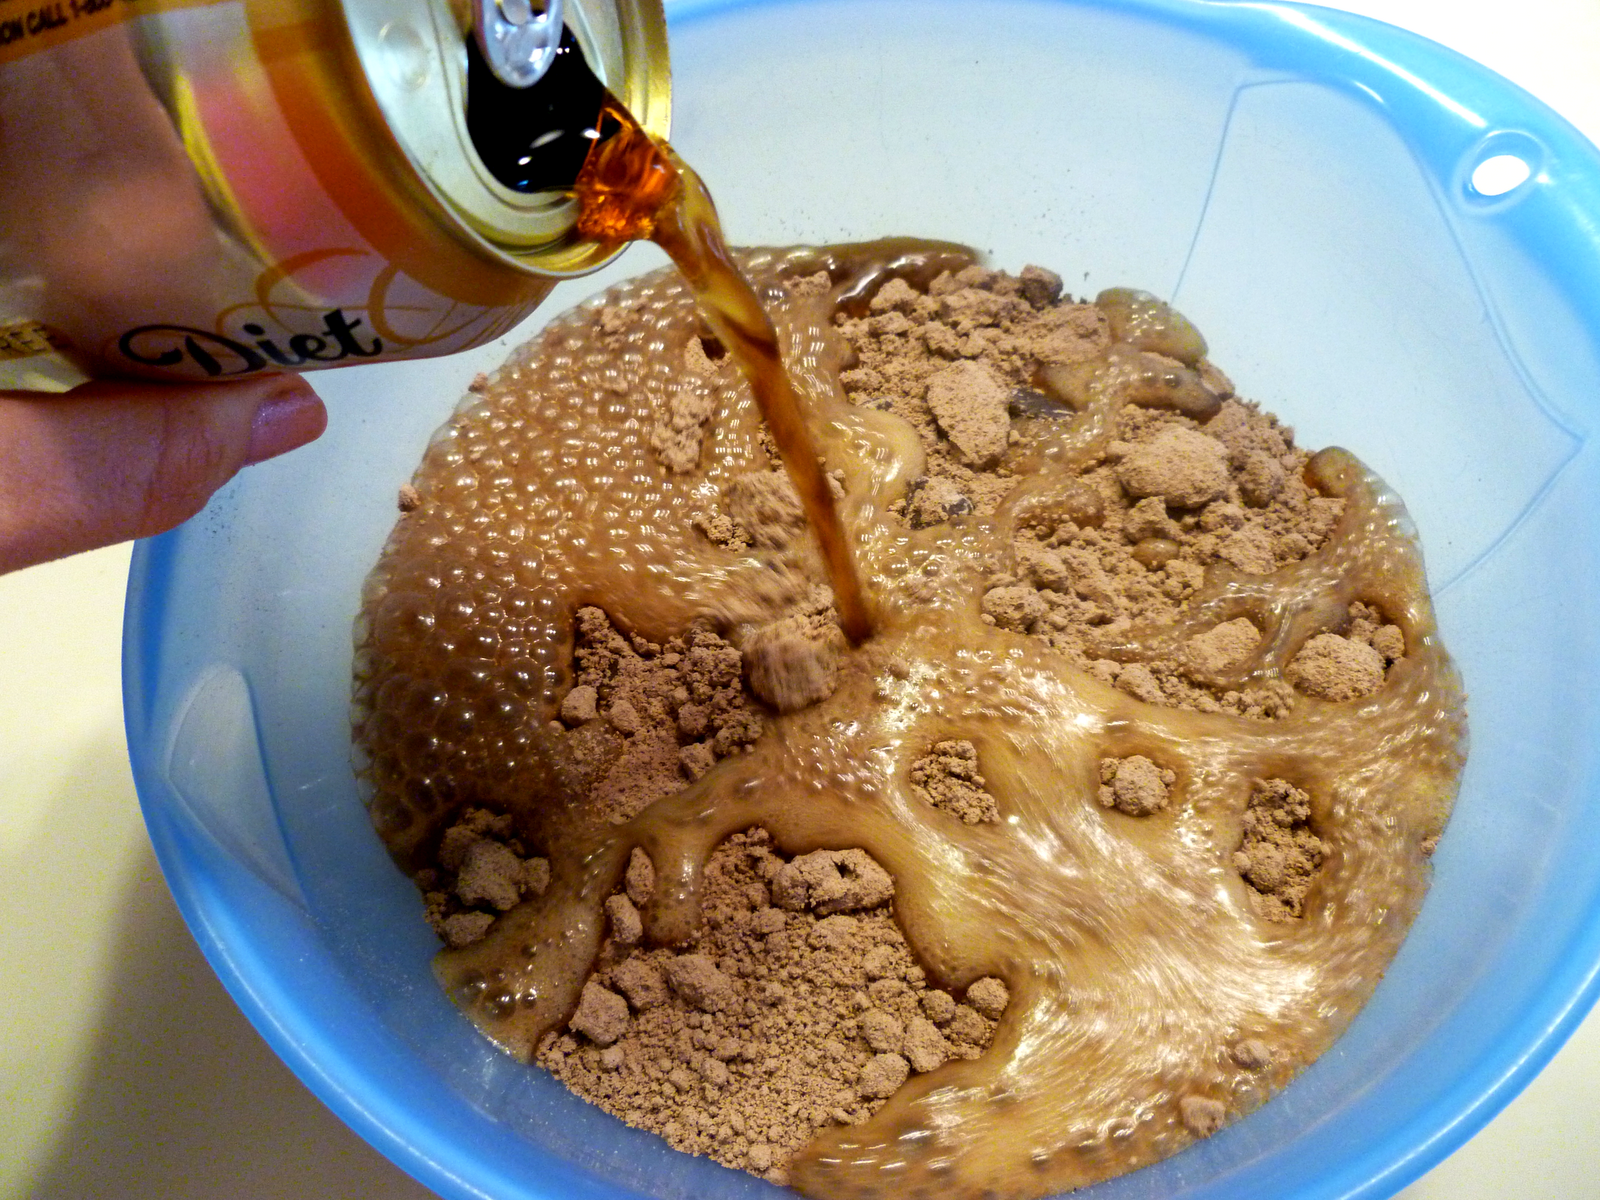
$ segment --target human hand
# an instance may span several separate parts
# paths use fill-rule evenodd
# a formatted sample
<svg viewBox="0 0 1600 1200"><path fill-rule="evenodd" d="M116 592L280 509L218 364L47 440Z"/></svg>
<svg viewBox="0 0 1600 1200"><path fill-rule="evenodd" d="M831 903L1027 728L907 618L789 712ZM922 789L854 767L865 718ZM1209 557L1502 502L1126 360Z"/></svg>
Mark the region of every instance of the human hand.
<svg viewBox="0 0 1600 1200"><path fill-rule="evenodd" d="M239 383L174 385L96 380L61 396L0 391L0 574L99 546L167 531L201 510L211 495L239 470L314 441L326 427L326 411L310 385L295 376L270 376Z"/></svg>

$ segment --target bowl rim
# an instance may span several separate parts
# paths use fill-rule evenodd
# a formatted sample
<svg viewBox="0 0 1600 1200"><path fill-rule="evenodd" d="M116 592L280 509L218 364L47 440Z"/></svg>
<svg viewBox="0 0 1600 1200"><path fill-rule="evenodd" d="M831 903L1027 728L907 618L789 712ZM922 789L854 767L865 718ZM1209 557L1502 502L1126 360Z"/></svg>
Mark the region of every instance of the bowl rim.
<svg viewBox="0 0 1600 1200"><path fill-rule="evenodd" d="M406 1172L443 1196L489 1200L500 1194L494 1166L470 1176L459 1169L458 1131L419 1124L387 1087L375 1087L358 1058L325 1034L323 1011L309 1005L277 968L283 954L259 955L251 941L268 922L295 914L292 902L240 874L239 868L187 822L163 771L151 712L163 657L160 640L172 602L170 583L184 528L135 545L126 592L122 659L124 722L132 772L153 848L180 911L212 969L254 1026L296 1076L349 1126ZM1570 123L1529 93L1474 61L1404 29L1352 13L1278 0L1023 0L1037 5L1130 14L1239 45L1276 64L1287 63L1306 76L1359 93L1389 116L1434 119L1490 109L1499 121L1533 129L1571 171L1574 185L1557 215L1600 211L1600 154ZM1449 1156L1499 1113L1549 1062L1600 997L1600 920L1582 929L1512 1030L1432 1103L1423 1116L1363 1149L1301 1198L1371 1199L1392 1195ZM1600 240L1573 235L1590 253L1540 262L1571 296L1600 299ZM666 0L671 30L743 11L803 5L808 0ZM622 1190L562 1164L551 1164L537 1194L516 1180L517 1195L617 1197ZM1421 155L1447 153L1443 147L1417 143L1415 127L1395 127ZM315 950L314 927L285 933ZM1587 327L1600 344L1600 316ZM880 0L831 0L872 5Z"/></svg>

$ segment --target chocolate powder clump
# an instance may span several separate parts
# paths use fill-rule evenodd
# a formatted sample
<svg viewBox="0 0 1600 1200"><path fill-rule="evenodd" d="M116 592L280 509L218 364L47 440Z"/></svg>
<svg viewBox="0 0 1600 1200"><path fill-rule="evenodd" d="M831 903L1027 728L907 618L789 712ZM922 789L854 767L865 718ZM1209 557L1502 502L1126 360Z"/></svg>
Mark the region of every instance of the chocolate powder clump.
<svg viewBox="0 0 1600 1200"><path fill-rule="evenodd" d="M1331 701L1347 701L1371 695L1383 684L1385 663L1382 654L1370 645L1331 632L1311 637L1288 665L1284 672L1290 682L1307 694Z"/></svg>
<svg viewBox="0 0 1600 1200"><path fill-rule="evenodd" d="M840 655L845 647L845 640L830 610L826 613L800 613L786 616L755 631L744 641L743 662L751 691L781 713L801 709L830 696L838 685Z"/></svg>
<svg viewBox="0 0 1600 1200"><path fill-rule="evenodd" d="M718 1012L731 1006L736 999L731 980L719 970L713 960L702 954L685 954L668 959L665 966L666 979L674 994L691 1006L709 1012Z"/></svg>
<svg viewBox="0 0 1600 1200"><path fill-rule="evenodd" d="M1261 641L1261 633L1248 618L1241 617L1215 626L1206 632L1189 638L1185 644L1185 655L1188 664L1194 671L1207 675L1216 675L1230 671L1246 663Z"/></svg>
<svg viewBox="0 0 1600 1200"><path fill-rule="evenodd" d="M655 870L652 860L643 849L636 847L631 851L625 874L625 889L627 897L638 907L646 906L653 898L655 890Z"/></svg>
<svg viewBox="0 0 1600 1200"><path fill-rule="evenodd" d="M1145 756L1134 755L1123 758L1106 758L1101 760L1098 799L1103 806L1116 809L1131 816L1147 816L1165 808L1169 802L1171 786L1176 782L1176 773L1170 769L1160 767Z"/></svg>
<svg viewBox="0 0 1600 1200"><path fill-rule="evenodd" d="M787 545L805 530L804 510L798 493L785 471L757 471L737 476L726 486L724 500L728 514L747 539L749 544L761 548L779 548Z"/></svg>
<svg viewBox="0 0 1600 1200"><path fill-rule="evenodd" d="M823 916L881 906L893 897L893 878L861 849L847 849L838 851L820 850L797 857L778 870L771 881L773 904L792 911L811 910Z"/></svg>
<svg viewBox="0 0 1600 1200"><path fill-rule="evenodd" d="M715 394L705 383L697 380L683 382L668 395L664 408L651 428L650 444L663 464L673 473L687 473L696 470L699 465L704 428L717 407Z"/></svg>
<svg viewBox="0 0 1600 1200"><path fill-rule="evenodd" d="M1008 391L991 369L978 362L962 361L940 370L929 379L927 386L928 405L941 430L967 465L982 468L994 466L1007 449L1009 432Z"/></svg>
<svg viewBox="0 0 1600 1200"><path fill-rule="evenodd" d="M885 1100L905 1083L910 1073L910 1065L904 1057L896 1053L886 1053L875 1056L861 1070L858 1081L858 1091L863 1098Z"/></svg>
<svg viewBox="0 0 1600 1200"><path fill-rule="evenodd" d="M1272 1052L1265 1042L1257 1038L1245 1038L1235 1043L1230 1050L1230 1055L1235 1063L1248 1070L1255 1071L1263 1069L1272 1063Z"/></svg>
<svg viewBox="0 0 1600 1200"><path fill-rule="evenodd" d="M574 686L563 699L559 708L560 719L569 726L580 725L595 718L598 714L596 688L586 685Z"/></svg>
<svg viewBox="0 0 1600 1200"><path fill-rule="evenodd" d="M1225 495L1230 485L1224 447L1216 440L1191 429L1175 426L1162 431L1147 443L1127 449L1116 470L1117 478L1129 495L1138 498L1160 497L1170 506L1185 509L1198 508Z"/></svg>
<svg viewBox="0 0 1600 1200"><path fill-rule="evenodd" d="M480 839L469 847L463 859L456 883L456 894L465 905L488 905L502 913L515 906L527 885L523 860L504 844L488 839Z"/></svg>
<svg viewBox="0 0 1600 1200"><path fill-rule="evenodd" d="M1009 1003L1009 990L1004 982L996 977L986 977L978 980L969 986L966 995L966 1002L982 1016L994 1020L998 1020Z"/></svg>
<svg viewBox="0 0 1600 1200"><path fill-rule="evenodd" d="M611 1046L626 1029L629 1017L627 1003L622 997L591 980L584 984L577 1009L569 1022L569 1028L583 1034L598 1046Z"/></svg>
<svg viewBox="0 0 1600 1200"><path fill-rule="evenodd" d="M968 988L968 1005L928 985L890 911L893 878L861 850L822 851L785 860L763 830L752 830L726 839L712 853L703 873L698 931L688 946L671 949L605 943L566 1033L545 1035L536 1059L579 1095L632 1125L654 1131L678 1148L785 1183L788 1159L823 1126L863 1122L910 1077L956 1058L976 1058L991 1043L997 1023L973 1005L1000 1016L1009 997L998 979L979 980ZM798 908L772 908L767 897L802 900Z"/></svg>
<svg viewBox="0 0 1600 1200"><path fill-rule="evenodd" d="M1210 1137L1226 1124L1226 1108L1223 1103L1212 1098L1197 1096L1185 1096L1179 1102L1181 1121L1197 1137Z"/></svg>
<svg viewBox="0 0 1600 1200"><path fill-rule="evenodd" d="M479 911L462 911L429 921L448 947L457 948L471 944L485 936L495 920L493 913Z"/></svg>
<svg viewBox="0 0 1600 1200"><path fill-rule="evenodd" d="M902 1052L912 1070L918 1073L925 1073L935 1069L951 1058L953 1051L949 1043L935 1025L925 1017L912 1017L906 1026L902 1042Z"/></svg>
<svg viewBox="0 0 1600 1200"><path fill-rule="evenodd" d="M640 1012L667 1003L670 997L665 975L656 963L637 958L629 958L613 968L610 974L612 981L625 996L633 1010Z"/></svg>
<svg viewBox="0 0 1600 1200"><path fill-rule="evenodd" d="M516 836L512 817L479 808L466 808L442 834L433 864L417 873L416 880L424 894L426 919L447 946L461 947L482 939L499 914L512 908L526 895L542 895L550 879L548 859L527 854Z"/></svg>
<svg viewBox="0 0 1600 1200"><path fill-rule="evenodd" d="M913 763L909 776L914 793L934 807L949 813L968 825L999 821L998 801L985 789L985 779L979 771L978 751L971 741L959 739L936 742L927 754Z"/></svg>
<svg viewBox="0 0 1600 1200"><path fill-rule="evenodd" d="M984 595L982 603L983 614L989 623L1004 629L1022 633L1028 632L1048 612L1048 604L1033 588L1011 585L991 588Z"/></svg>
<svg viewBox="0 0 1600 1200"><path fill-rule="evenodd" d="M1020 293L1037 309L1043 309L1059 300L1062 292L1063 282L1059 274L1035 265L1028 265L1023 268L1018 277Z"/></svg>
<svg viewBox="0 0 1600 1200"><path fill-rule="evenodd" d="M923 476L911 482L903 507L904 518L913 529L924 529L974 511L972 503L958 488L954 482L946 478L932 478Z"/></svg>
<svg viewBox="0 0 1600 1200"><path fill-rule="evenodd" d="M618 894L607 899L605 906L611 936L614 941L621 945L633 945L639 943L643 932L642 919L635 905L626 894Z"/></svg>
<svg viewBox="0 0 1600 1200"><path fill-rule="evenodd" d="M1245 834L1242 846L1234 856L1234 865L1252 889L1251 900L1257 915L1271 921L1285 921L1303 916L1304 900L1328 849L1310 828L1310 797L1306 792L1279 778L1255 782L1243 822Z"/></svg>
<svg viewBox="0 0 1600 1200"><path fill-rule="evenodd" d="M650 430L648 441L661 463L671 472L679 474L693 472L699 467L704 431L707 424L732 391L742 385L732 364L725 359L715 361L707 354L704 342L698 338L690 338L685 346L684 359L685 372L662 400ZM607 318L602 314L601 323L603 328Z"/></svg>

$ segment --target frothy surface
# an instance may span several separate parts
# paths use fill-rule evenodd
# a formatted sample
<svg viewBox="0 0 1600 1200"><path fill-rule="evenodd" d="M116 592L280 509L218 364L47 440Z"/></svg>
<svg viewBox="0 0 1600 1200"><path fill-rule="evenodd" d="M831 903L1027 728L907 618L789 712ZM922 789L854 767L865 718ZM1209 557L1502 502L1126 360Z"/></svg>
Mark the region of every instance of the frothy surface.
<svg viewBox="0 0 1600 1200"><path fill-rule="evenodd" d="M637 845L655 860L659 887L643 915L647 936L672 944L696 918L700 866L729 833L760 825L784 853L860 846L896 877L896 915L931 981L956 990L985 975L1004 978L1013 996L988 1053L911 1079L868 1123L825 1130L792 1164L794 1186L822 1196L1037 1196L1089 1183L1181 1150L1208 1123L1250 1111L1329 1045L1370 993L1415 915L1427 883L1425 847L1439 833L1454 795L1465 738L1459 682L1437 638L1414 536L1399 501L1344 451L1322 451L1306 469L1316 490L1347 502L1325 545L1269 574L1214 571L1160 628L1122 630L1097 653L1184 642L1246 614L1262 635L1228 678L1279 681L1299 650L1359 600L1399 627L1405 647L1374 694L1340 703L1302 694L1273 719L1147 704L1080 668L1047 641L984 621L985 585L1028 507L1001 503L952 523L912 530L889 511L926 467L922 441L897 415L846 404L836 379L844 352L828 325L831 300L781 285L822 268L849 294L911 246L852 251L757 251L745 260L772 314L829 469L844 472L843 514L877 605L877 636L844 658L838 689L822 703L772 720L763 739L621 826L586 819L563 790L559 736L548 724L569 683L573 612L590 603L645 639L663 640L704 615L734 630L776 601L772 555L712 546L692 524L735 476L766 465L752 400L729 366L697 381L711 398L698 471L668 472L651 448L654 414L670 411L701 324L682 285L660 272L561 319L487 382L435 441L415 481L422 504L401 521L369 586L358 671L358 740L368 755L374 819L399 860L413 863L448 814L467 802L514 812L523 835L551 859L550 889L499 919L482 942L440 956L439 975L492 1037L523 1056L570 1013L602 935L601 907ZM1235 863L1254 787L1280 779L1309 795L1310 825L1325 850L1297 921L1268 921ZM912 766L947 739L972 743L1000 820L966 823L917 794ZM1073 478L1114 437L1116 400L1107 392L1062 419L1055 452L1030 459L1024 492ZM1167 807L1139 817L1100 803L1101 761L1135 755L1173 773ZM1119 338L1150 333L1124 313ZM817 571L802 550L784 565Z"/></svg>

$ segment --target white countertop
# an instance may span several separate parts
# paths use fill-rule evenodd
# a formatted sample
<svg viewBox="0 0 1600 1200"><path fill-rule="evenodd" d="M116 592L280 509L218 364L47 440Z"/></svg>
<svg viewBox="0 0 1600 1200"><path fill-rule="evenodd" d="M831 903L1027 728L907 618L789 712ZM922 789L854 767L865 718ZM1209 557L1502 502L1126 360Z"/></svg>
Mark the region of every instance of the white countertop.
<svg viewBox="0 0 1600 1200"><path fill-rule="evenodd" d="M129 549L120 546L0 579L0 867L5 918L0 928L0 1200L428 1200L431 1195L352 1134L291 1076L234 1007L196 949L164 886L143 829L125 754L119 690L120 620ZM1591 1016L1542 1075L1485 1130L1401 1196L1406 1200L1567 1200L1600 1194L1600 1016ZM1410 27L1487 64L1545 100L1600 142L1600 0L1344 0L1336 6Z"/></svg>

